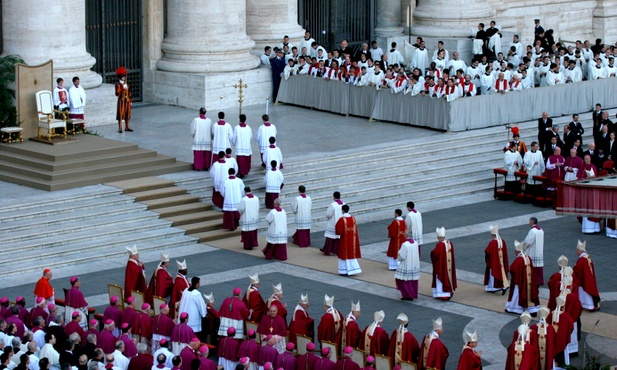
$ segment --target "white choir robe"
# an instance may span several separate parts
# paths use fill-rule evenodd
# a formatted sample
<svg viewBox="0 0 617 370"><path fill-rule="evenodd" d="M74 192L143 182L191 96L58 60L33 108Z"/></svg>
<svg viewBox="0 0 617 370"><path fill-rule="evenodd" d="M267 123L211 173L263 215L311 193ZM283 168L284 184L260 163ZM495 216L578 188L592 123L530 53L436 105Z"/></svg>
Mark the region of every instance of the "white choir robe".
<svg viewBox="0 0 617 370"><path fill-rule="evenodd" d="M202 331L202 318L206 316L207 312L207 308L202 295L197 288L189 292L190 287L183 291L178 312L185 312L189 314L187 325L193 329L195 333Z"/></svg>
<svg viewBox="0 0 617 370"><path fill-rule="evenodd" d="M266 238L267 243L276 244L287 244L287 221L286 212L283 210L280 212L273 208L266 216L266 220L268 227Z"/></svg>
<svg viewBox="0 0 617 370"><path fill-rule="evenodd" d="M502 60L497 59L492 63L492 67L493 71L496 71L501 69L502 65L503 61L504 62L506 61L502 59Z"/></svg>
<svg viewBox="0 0 617 370"><path fill-rule="evenodd" d="M473 42L473 54L478 55L483 54L483 52L484 40L480 39L474 39Z"/></svg>
<svg viewBox="0 0 617 370"><path fill-rule="evenodd" d="M231 147L230 143L233 138L233 130L230 124L226 122L222 125L218 124L218 121L212 124L212 134L213 138L212 142L213 154L217 154L221 151L225 152L226 149Z"/></svg>
<svg viewBox="0 0 617 370"><path fill-rule="evenodd" d="M283 164L283 157L280 148L275 145L273 149L271 146L266 147L263 156L263 160L266 165L266 170L268 171L272 168L271 163L272 160L275 160L277 163L276 169L280 169Z"/></svg>
<svg viewBox="0 0 617 370"><path fill-rule="evenodd" d="M373 84L377 86L380 86L382 82L385 77L383 71L379 71L379 73L372 72L374 73L369 74L369 84Z"/></svg>
<svg viewBox="0 0 617 370"><path fill-rule="evenodd" d="M277 132L276 128L274 124L270 124L268 127L263 124L258 128L256 139L258 145L262 154L269 145L269 137L275 137L276 139Z"/></svg>
<svg viewBox="0 0 617 370"><path fill-rule="evenodd" d="M517 80L512 80L510 84L510 90L513 91L521 91L522 89L522 85L521 81Z"/></svg>
<svg viewBox="0 0 617 370"><path fill-rule="evenodd" d="M453 87L446 86L445 90L444 91L444 95L446 99L447 102L451 102L458 98L460 96L459 91L459 89L455 86L451 86Z"/></svg>
<svg viewBox="0 0 617 370"><path fill-rule="evenodd" d="M423 230L422 217L420 212L416 210L412 210L407 213L405 220L408 235L419 245L423 244Z"/></svg>
<svg viewBox="0 0 617 370"><path fill-rule="evenodd" d="M516 177L515 177L514 173L518 171L523 162L523 160L520 155L519 151L515 151L507 150L504 155L504 168L508 171L506 176L505 181L516 181Z"/></svg>
<svg viewBox="0 0 617 370"><path fill-rule="evenodd" d="M411 94L411 96L415 96L422 92L423 87L423 83L417 82L416 83L412 85L410 84L409 83L405 91L405 94Z"/></svg>
<svg viewBox="0 0 617 370"><path fill-rule="evenodd" d="M425 72L428 67L429 67L428 52L426 49L421 49L419 48L414 51L414 54L412 60L412 64L413 68L419 68L423 76Z"/></svg>
<svg viewBox="0 0 617 370"><path fill-rule="evenodd" d="M546 84L549 86L557 85L559 84L563 84L565 81L561 73L559 72L555 72L551 70L547 73L546 78Z"/></svg>
<svg viewBox="0 0 617 370"><path fill-rule="evenodd" d="M606 236L610 238L617 238L617 229L613 229L609 227L609 219L606 219Z"/></svg>
<svg viewBox="0 0 617 370"><path fill-rule="evenodd" d="M493 74L489 74L483 73L480 78L481 83L481 89L482 95L485 95L492 94L495 82L495 80Z"/></svg>
<svg viewBox="0 0 617 370"><path fill-rule="evenodd" d="M599 233L601 230L600 222L598 222L590 221L588 217L582 217L582 233Z"/></svg>
<svg viewBox="0 0 617 370"><path fill-rule="evenodd" d="M271 68L270 62L271 56L271 55L266 54L262 54L260 60L261 58L261 64L267 66Z"/></svg>
<svg viewBox="0 0 617 370"><path fill-rule="evenodd" d="M525 251L526 255L530 257L534 268L544 267L543 258L544 236L544 231L532 227L529 231L524 241L525 245Z"/></svg>
<svg viewBox="0 0 617 370"><path fill-rule="evenodd" d="M58 106L60 110L65 109L63 108L68 108L69 102L69 96L68 91L66 88L62 87L63 88L56 87L53 91L53 104L54 106ZM65 103L61 103L60 96L60 92L63 92L65 95L66 101Z"/></svg>
<svg viewBox="0 0 617 370"><path fill-rule="evenodd" d="M69 105L72 112L75 109L84 109L86 102L86 94L84 88L80 86L76 88L73 84L68 90L69 94L68 93Z"/></svg>
<svg viewBox="0 0 617 370"><path fill-rule="evenodd" d="M308 64L304 63L305 64L299 64L297 67L296 74L299 75L305 75L309 73L309 70L310 68Z"/></svg>
<svg viewBox="0 0 617 370"><path fill-rule="evenodd" d="M200 117L196 117L191 123L192 146L192 150L197 151L212 151L212 138L211 127L212 123L209 118L201 119ZM210 162L206 165L210 167Z"/></svg>
<svg viewBox="0 0 617 370"><path fill-rule="evenodd" d="M355 85L359 87L367 86L368 85L370 81L368 73L367 73L360 75L358 79L356 81Z"/></svg>
<svg viewBox="0 0 617 370"><path fill-rule="evenodd" d="M234 133L232 141L234 145L236 154L238 156L248 156L252 155L252 148L251 144L252 136L252 132L251 128L247 124L244 128L238 125L234 129Z"/></svg>
<svg viewBox="0 0 617 370"><path fill-rule="evenodd" d="M477 87L481 86L480 81L480 76L485 73L478 67L469 66L464 73L470 75L471 78L471 82Z"/></svg>
<svg viewBox="0 0 617 370"><path fill-rule="evenodd" d="M539 75L539 85L542 86L548 86L547 81L547 77L550 72L550 65L546 64L547 65L543 64L538 67Z"/></svg>
<svg viewBox="0 0 617 370"><path fill-rule="evenodd" d="M220 192L223 186L225 181L228 177L228 171L229 167L227 162L223 163L216 161L218 162L214 162L210 170L210 177L212 178L214 190Z"/></svg>
<svg viewBox="0 0 617 370"><path fill-rule="evenodd" d="M499 93L504 92L504 93L508 92L509 86L508 87L508 82L505 78L504 80L496 80L492 87L493 94L494 93Z"/></svg>
<svg viewBox="0 0 617 370"><path fill-rule="evenodd" d="M518 57L521 58L523 57L523 47L521 43L522 42L511 42L509 46L508 51L513 45L516 49L516 52L515 52Z"/></svg>
<svg viewBox="0 0 617 370"><path fill-rule="evenodd" d="M234 169L236 174L238 174L238 167L237 160L234 158L225 156L225 160L228 168L233 168Z"/></svg>
<svg viewBox="0 0 617 370"><path fill-rule="evenodd" d="M437 58L432 61L435 62L436 66L437 69L444 70L446 67L446 61L445 59L441 59Z"/></svg>
<svg viewBox="0 0 617 370"><path fill-rule="evenodd" d="M533 180L533 176L540 176L544 173L545 169L545 163L542 154L538 149L535 153L530 150L525 153L523 162L528 175L527 184L532 185L540 185L541 182Z"/></svg>
<svg viewBox="0 0 617 370"><path fill-rule="evenodd" d="M576 65L573 69L567 68L564 70L563 75L566 83L571 82L573 83L582 81L582 73L581 69L577 66Z"/></svg>
<svg viewBox="0 0 617 370"><path fill-rule="evenodd" d="M345 203L338 204L335 200L328 207L326 214L327 222L326 229L324 235L326 238L335 239L340 239L340 236L335 233L335 227L337 222L343 214L342 207Z"/></svg>
<svg viewBox="0 0 617 370"><path fill-rule="evenodd" d="M265 191L267 193L280 193L281 189L281 185L282 185L284 181L284 177L280 169L275 171L267 171L264 177L264 181L266 186Z"/></svg>
<svg viewBox="0 0 617 370"><path fill-rule="evenodd" d="M292 211L294 214L294 220L296 229L301 230L311 229L312 219L312 202L311 197L307 195L303 197L299 195L293 199L291 203Z"/></svg>
<svg viewBox="0 0 617 370"><path fill-rule="evenodd" d="M499 33L495 33L494 35L490 37L489 41L488 46L489 49L494 50L495 55L496 55L501 52L502 52L501 40L501 36Z"/></svg>
<svg viewBox="0 0 617 370"><path fill-rule="evenodd" d="M244 196L244 184L242 180L234 176L234 178L228 178L224 183L224 185L221 190L221 194L224 198L223 211L237 211L239 204L241 200Z"/></svg>
<svg viewBox="0 0 617 370"><path fill-rule="evenodd" d="M407 79L401 80L397 79L392 85L391 88L391 92L396 94L400 92L404 91L408 84L408 83Z"/></svg>
<svg viewBox="0 0 617 370"><path fill-rule="evenodd" d="M607 72L607 76L608 78L613 77L617 74L617 67L609 65L608 64L605 68Z"/></svg>
<svg viewBox="0 0 617 370"><path fill-rule="evenodd" d="M291 65L287 64L283 71L284 79L287 80L293 75L295 75L297 69L295 65L293 66L289 66Z"/></svg>
<svg viewBox="0 0 617 370"><path fill-rule="evenodd" d="M401 53L397 50L396 49L392 49L387 53L388 57L388 62L392 65L397 64L402 65L400 64L405 64L405 60Z"/></svg>
<svg viewBox="0 0 617 370"><path fill-rule="evenodd" d="M433 61L434 61L438 59L438 52L441 50L445 51L444 56L443 60L445 61L446 65L447 64L449 60L449 54L448 50L444 49L438 49L437 48L433 51L432 60Z"/></svg>
<svg viewBox="0 0 617 370"><path fill-rule="evenodd" d="M526 77L521 80L522 89L528 89L533 88L535 87L534 83L533 76L532 76L528 74Z"/></svg>
<svg viewBox="0 0 617 370"><path fill-rule="evenodd" d="M465 72L467 68L466 63L463 61L459 59L455 60L453 59L448 62L448 67L450 70L450 75L452 76L456 75L456 71L460 69L464 71Z"/></svg>
<svg viewBox="0 0 617 370"><path fill-rule="evenodd" d="M257 196L250 197L244 196L241 200L238 206L238 211L241 215L240 223L241 225L241 231L251 231L256 230L258 226L259 212L259 200Z"/></svg>
<svg viewBox="0 0 617 370"><path fill-rule="evenodd" d="M470 97L476 96L477 92L477 90L475 84L472 82L467 85L468 84L463 84L462 87L463 92L462 93L464 97L465 97L472 96Z"/></svg>

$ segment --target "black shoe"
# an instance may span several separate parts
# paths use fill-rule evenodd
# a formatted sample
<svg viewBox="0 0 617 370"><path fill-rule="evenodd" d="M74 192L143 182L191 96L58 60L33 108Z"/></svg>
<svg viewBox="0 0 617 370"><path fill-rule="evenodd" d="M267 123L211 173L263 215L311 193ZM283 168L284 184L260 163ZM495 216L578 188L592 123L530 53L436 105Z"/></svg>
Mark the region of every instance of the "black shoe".
<svg viewBox="0 0 617 370"><path fill-rule="evenodd" d="M537 317L537 313L533 312L535 313L530 313L531 317Z"/></svg>
<svg viewBox="0 0 617 370"><path fill-rule="evenodd" d="M129 128L126 128L125 131L129 132L133 132L133 130Z"/></svg>
<svg viewBox="0 0 617 370"><path fill-rule="evenodd" d="M505 295L509 288L510 287L503 289L502 292L502 296Z"/></svg>
<svg viewBox="0 0 617 370"><path fill-rule="evenodd" d="M118 130L118 133L123 133L123 131L122 130Z"/></svg>

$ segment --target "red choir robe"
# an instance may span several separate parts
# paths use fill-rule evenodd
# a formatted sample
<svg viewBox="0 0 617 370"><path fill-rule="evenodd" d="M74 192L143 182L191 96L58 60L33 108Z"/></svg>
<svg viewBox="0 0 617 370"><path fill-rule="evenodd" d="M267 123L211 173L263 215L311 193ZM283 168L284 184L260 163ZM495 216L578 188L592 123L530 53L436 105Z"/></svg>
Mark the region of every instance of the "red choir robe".
<svg viewBox="0 0 617 370"><path fill-rule="evenodd" d="M187 279L183 274L177 273L174 283L171 297L169 306L170 310L169 315L172 319L177 317L180 315L176 311L176 303L179 303L182 297L182 293L189 287L189 283Z"/></svg>
<svg viewBox="0 0 617 370"><path fill-rule="evenodd" d="M284 354L278 356L275 364L273 364L275 369L280 370L280 369L287 370L296 370L297 364L297 360L293 355L291 352L287 351L283 353Z"/></svg>
<svg viewBox="0 0 617 370"><path fill-rule="evenodd" d="M144 272L146 267L139 265L138 261L131 258L127 262L125 274L124 295L124 300L131 296L131 292L132 290L145 293L147 289Z"/></svg>
<svg viewBox="0 0 617 370"><path fill-rule="evenodd" d="M238 362L238 356L239 342L232 337L224 337L220 339L217 351L217 356L233 362Z"/></svg>
<svg viewBox="0 0 617 370"><path fill-rule="evenodd" d="M179 356L180 356L182 360L181 365L181 370L191 370L191 364L192 360L197 359L198 359L198 355L191 347L187 346L182 349Z"/></svg>
<svg viewBox="0 0 617 370"><path fill-rule="evenodd" d="M564 287L562 287L562 275L561 271L553 274L550 278L548 282L547 286L549 290L549 297L547 306L552 312L556 306L556 301L555 303L556 297L560 295ZM571 289L573 291L578 291L578 285L576 281L575 282L576 277L574 275L572 278L573 283Z"/></svg>
<svg viewBox="0 0 617 370"><path fill-rule="evenodd" d="M335 228L335 233L340 236L338 254L338 258L342 260L361 258L361 252L359 238L356 221L353 216L347 217L342 216L337 222Z"/></svg>
<svg viewBox="0 0 617 370"><path fill-rule="evenodd" d="M403 219L399 220L395 219L388 227L388 236L390 239L389 245L387 251L387 256L396 259L398 258L398 252L401 246L406 240L406 225Z"/></svg>
<svg viewBox="0 0 617 370"><path fill-rule="evenodd" d="M173 288L173 279L165 267L159 264L152 276L145 295L145 299L147 303L153 304L153 296L157 296L162 298L166 298L171 296Z"/></svg>
<svg viewBox="0 0 617 370"><path fill-rule="evenodd" d="M432 333L425 337L422 343L418 360L419 369L426 369L428 368L438 370L444 370L449 356L449 352L448 350L438 337L434 337Z"/></svg>
<svg viewBox="0 0 617 370"><path fill-rule="evenodd" d="M353 348L359 348L360 346L361 337L362 333L356 321L356 319L353 315L349 315L344 319L341 331L341 348L346 348L344 347L350 346Z"/></svg>
<svg viewBox="0 0 617 370"><path fill-rule="evenodd" d="M267 362L271 362L273 366L276 364L277 359L279 355L277 350L272 346L267 344L263 345L259 348L259 351L257 359L257 365L262 366Z"/></svg>
<svg viewBox="0 0 617 370"><path fill-rule="evenodd" d="M510 267L511 281L512 285L517 285L519 288L518 293L519 291L518 305L524 308L539 305L539 291L538 286L533 274L533 266L530 258L521 253L519 254ZM510 289L508 301L512 301L513 289Z"/></svg>
<svg viewBox="0 0 617 370"><path fill-rule="evenodd" d="M557 156L553 154L548 158L547 162L551 164L559 163L563 164L562 165L551 170L547 168L546 171L550 186L552 187L556 187L555 183L558 181L563 181L565 176L565 171L563 165L565 162L565 158L561 155Z"/></svg>
<svg viewBox="0 0 617 370"><path fill-rule="evenodd" d="M33 328L33 321L39 316L43 318L44 322L47 322L47 319L49 315L42 307L32 307L31 309L28 316L26 324L29 328ZM0 315L0 317L5 317L1 315Z"/></svg>
<svg viewBox="0 0 617 370"><path fill-rule="evenodd" d="M67 337L74 333L79 333L77 334L81 337L82 343L87 343L86 339L86 333L80 325L80 321L71 320L69 323L65 325L64 330L64 331L67 336Z"/></svg>
<svg viewBox="0 0 617 370"><path fill-rule="evenodd" d="M124 343L125 349L123 353L126 357L130 358L136 356L137 354L137 350L135 342L132 340L131 336L127 333L123 333L119 336L118 340L122 340Z"/></svg>
<svg viewBox="0 0 617 370"><path fill-rule="evenodd" d="M344 317L341 312L332 307L330 307L322 316L320 322L318 326L318 331L317 338L320 343L326 341L337 344L337 346L342 352L341 343L341 333L342 325Z"/></svg>
<svg viewBox="0 0 617 370"><path fill-rule="evenodd" d="M267 336L268 335L278 335L282 337L286 337L287 333L287 326L284 320L279 315L273 318L269 316L263 316L259 323L257 330L258 334Z"/></svg>
<svg viewBox="0 0 617 370"><path fill-rule="evenodd" d="M587 179L588 177L586 170L587 171L593 172L593 175L594 177L598 175L598 171L595 165L590 163L591 164L583 164L582 170L580 171L579 172L579 178L583 179Z"/></svg>
<svg viewBox="0 0 617 370"><path fill-rule="evenodd" d="M103 350L105 354L110 354L114 352L115 350L115 344L118 338L115 337L110 330L104 329L101 333L97 343L99 347Z"/></svg>
<svg viewBox="0 0 617 370"><path fill-rule="evenodd" d="M307 352L306 354L298 356L297 361L297 370L314 370L315 365L316 363L319 359L318 355L317 357L313 352ZM347 369L350 370L352 369Z"/></svg>
<svg viewBox="0 0 617 370"><path fill-rule="evenodd" d="M488 285L489 281L489 275L493 276L494 282L493 288L502 288L509 287L508 275L509 271L509 266L508 253L505 240L501 239L495 239L490 242L485 250L485 260L486 266L484 278L484 285ZM501 249L499 245L501 242Z"/></svg>
<svg viewBox="0 0 617 370"><path fill-rule="evenodd" d="M151 325L152 333L171 338L171 336L176 324L171 318L164 314L160 314L153 317Z"/></svg>
<svg viewBox="0 0 617 370"><path fill-rule="evenodd" d="M227 297L222 303L219 309L218 314L220 318L229 318L235 320L240 320L242 321L248 318L249 314L249 310L244 302L240 298L236 297Z"/></svg>
<svg viewBox="0 0 617 370"><path fill-rule="evenodd" d="M343 358L339 360L338 360L335 365L335 370L360 370L360 366L351 359L349 358ZM300 370L302 369L297 369Z"/></svg>
<svg viewBox="0 0 617 370"><path fill-rule="evenodd" d="M246 294L243 298L243 301L246 305L249 310L252 311L249 315L248 319L254 322L259 323L266 310L266 306L264 301L261 295L256 287L251 286L248 290Z"/></svg>
<svg viewBox="0 0 617 370"><path fill-rule="evenodd" d="M572 293L568 293L566 296L566 303L564 308L564 312L568 314L574 323L579 322L583 309L581 303L576 294ZM579 323L578 329L580 334L581 327Z"/></svg>
<svg viewBox="0 0 617 370"><path fill-rule="evenodd" d="M392 367L398 364L402 361L410 362L417 364L420 348L418 342L411 332L404 328L400 327L393 332L390 338L389 353L391 360Z"/></svg>
<svg viewBox="0 0 617 370"><path fill-rule="evenodd" d="M216 370L217 368L216 364L213 361L206 357L200 357L200 362L201 364L199 370Z"/></svg>
<svg viewBox="0 0 617 370"><path fill-rule="evenodd" d="M547 318L547 321L552 325L555 330L554 353L557 354L563 352L570 341L571 335L574 328L574 323L571 317L567 313L561 312L556 318L555 311L552 311Z"/></svg>
<svg viewBox="0 0 617 370"><path fill-rule="evenodd" d="M145 353L136 356L130 359L128 366L128 370L151 370L153 366L154 360L152 354Z"/></svg>
<svg viewBox="0 0 617 370"><path fill-rule="evenodd" d="M171 336L171 340L172 342L189 344L192 338L196 337L195 336L193 329L185 323L179 323L173 328Z"/></svg>
<svg viewBox="0 0 617 370"><path fill-rule="evenodd" d="M370 329L373 323L365 328L361 336L360 348L364 350L366 354L375 355L380 355L387 356L389 352L390 342L390 338L388 334L384 329L376 325L371 336Z"/></svg>
<svg viewBox="0 0 617 370"><path fill-rule="evenodd" d="M517 341L515 341L508 347L507 354L506 365L505 370L524 370L537 369L539 361L538 355L534 347L530 343L522 342L517 349Z"/></svg>
<svg viewBox="0 0 617 370"><path fill-rule="evenodd" d="M586 254L580 256L577 260L573 268L573 274L582 289L587 293L592 296L593 301L595 306L599 307L600 298L598 290L594 265L590 257Z"/></svg>
<svg viewBox="0 0 617 370"><path fill-rule="evenodd" d="M54 296L54 290L50 283L48 279L44 277L41 277L37 282L34 289L34 295L37 297L41 297L45 299L48 299Z"/></svg>
<svg viewBox="0 0 617 370"><path fill-rule="evenodd" d="M219 313L211 304L207 304L207 312L206 316L202 320L202 331L210 338L209 341L210 345L218 346L218 342L219 338L218 332L221 322Z"/></svg>
<svg viewBox="0 0 617 370"><path fill-rule="evenodd" d="M277 307L278 311L277 310L277 315L283 318L286 324L287 322L287 310L286 308L281 301L276 298L276 297L273 296L268 299L267 308L269 309L271 305L273 305Z"/></svg>
<svg viewBox="0 0 617 370"><path fill-rule="evenodd" d="M554 348L555 338L555 331L552 325L551 325L546 322L542 323L537 323L530 327L530 337L532 338L530 341L534 346L537 353L540 364L540 370L549 370L553 369L553 360L555 356Z"/></svg>
<svg viewBox="0 0 617 370"><path fill-rule="evenodd" d="M65 298L65 304L69 307L74 308L78 308L87 307L88 305L84 297L84 295L77 287L73 286L66 292Z"/></svg>
<svg viewBox="0 0 617 370"><path fill-rule="evenodd" d="M457 370L481 370L482 368L481 361L481 357L477 355L475 351L471 348L467 346L464 346L458 363Z"/></svg>
<svg viewBox="0 0 617 370"><path fill-rule="evenodd" d="M436 277L443 283L443 291L452 293L456 290L457 286L456 268L455 266L454 249L452 243L448 240L444 240L443 242L439 242L431 253L431 259L433 267L433 271L432 288L436 288ZM446 243L450 243L450 251L446 252Z"/></svg>
<svg viewBox="0 0 617 370"><path fill-rule="evenodd" d="M146 312L142 312L137 314L134 318L132 325L132 333L137 336L142 338L151 339L152 337L152 319Z"/></svg>
<svg viewBox="0 0 617 370"><path fill-rule="evenodd" d="M314 370L334 370L336 366L336 363L329 359L325 357L320 357L316 362L314 366Z"/></svg>
<svg viewBox="0 0 617 370"><path fill-rule="evenodd" d="M578 169L577 174L577 179L581 179L582 173L580 172L584 172L583 168L584 164L582 158L578 157L579 156L571 157L573 156L568 156L565 160L564 167L571 167L572 169L569 169L565 172L574 172L573 169L577 169Z"/></svg>
<svg viewBox="0 0 617 370"><path fill-rule="evenodd" d="M118 307L114 305L111 305L107 307L106 308L103 315L103 322L104 322L110 319L114 321L116 328L120 328L122 321L121 322L122 316L122 312Z"/></svg>
<svg viewBox="0 0 617 370"><path fill-rule="evenodd" d="M289 325L288 330L288 337L289 341L297 345L297 335L302 335L311 338L312 342L314 339L314 319L310 317L308 313L301 307L297 306L294 312L293 318Z"/></svg>
<svg viewBox="0 0 617 370"><path fill-rule="evenodd" d="M245 339L239 346L237 354L238 358L247 357L255 362L258 357L260 345L256 343L254 339Z"/></svg>
<svg viewBox="0 0 617 370"><path fill-rule="evenodd" d="M121 322L122 324L127 323L132 326L135 318L138 314L136 310L132 307L131 308L130 306L125 308L121 315Z"/></svg>

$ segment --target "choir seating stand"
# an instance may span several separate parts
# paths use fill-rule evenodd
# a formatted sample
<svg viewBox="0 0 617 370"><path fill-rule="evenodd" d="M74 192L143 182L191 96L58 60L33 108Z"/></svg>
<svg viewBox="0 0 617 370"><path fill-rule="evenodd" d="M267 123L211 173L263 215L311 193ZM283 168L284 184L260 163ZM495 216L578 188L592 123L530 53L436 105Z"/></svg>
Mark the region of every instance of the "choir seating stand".
<svg viewBox="0 0 617 370"><path fill-rule="evenodd" d="M512 192L505 190L505 179L507 174L507 170L500 168L493 168L494 178L494 199L507 200L511 200L514 195ZM498 186L498 177L503 176L503 184Z"/></svg>
<svg viewBox="0 0 617 370"><path fill-rule="evenodd" d="M514 201L522 203L529 203L533 201L534 196L528 190L526 184L529 175L525 172L520 171L514 173L515 176L520 184L520 189L523 190L519 193L514 195Z"/></svg>

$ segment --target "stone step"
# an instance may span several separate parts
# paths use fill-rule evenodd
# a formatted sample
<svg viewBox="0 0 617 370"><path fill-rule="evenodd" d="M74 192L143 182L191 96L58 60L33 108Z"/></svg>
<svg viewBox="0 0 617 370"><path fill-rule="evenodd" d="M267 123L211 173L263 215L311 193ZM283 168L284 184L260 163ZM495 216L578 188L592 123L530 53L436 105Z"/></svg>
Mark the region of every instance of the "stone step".
<svg viewBox="0 0 617 370"><path fill-rule="evenodd" d="M163 198L159 198L142 201L140 202L147 205L149 210L155 210L161 208L166 208L181 205L194 203L199 202L199 197L187 194L180 195L175 195Z"/></svg>
<svg viewBox="0 0 617 370"><path fill-rule="evenodd" d="M184 235L180 232L163 238L160 236L161 232L157 233L153 232L147 235L143 234L132 240L122 241L117 241L112 238L99 240L87 243L82 243L71 245L70 250L65 253L45 259L45 266L49 267L53 270L54 268L91 263L95 261L100 264L104 257L105 259L127 255L124 247L138 244L140 253L145 253L153 251L170 250L196 244L198 239ZM13 276L17 274L38 272L40 275L41 263L41 258L34 259L30 258L19 263L7 262L6 263L0 262L0 277ZM89 251L87 253L78 251Z"/></svg>
<svg viewBox="0 0 617 370"><path fill-rule="evenodd" d="M221 219L222 217L221 212L212 210L208 210L210 211L194 212L168 217L165 218L172 221L172 226L178 227L184 225L213 220Z"/></svg>
<svg viewBox="0 0 617 370"><path fill-rule="evenodd" d="M216 240L231 238L239 238L241 233L240 228L236 229L238 230L232 231L220 229L192 234L191 236L198 239L199 243L207 243L211 241ZM239 246L241 245L238 240Z"/></svg>
<svg viewBox="0 0 617 370"><path fill-rule="evenodd" d="M96 213L89 209L83 209L76 205L76 211L60 216L52 212L46 215L36 217L36 223L33 223L31 219L27 218L9 222L0 223L0 235L6 233L11 233L23 230L29 230L33 229L37 230L41 228L55 227L64 223L84 223L104 217L119 215L128 215L135 212L148 210L145 205L138 203L125 203L118 205L101 207Z"/></svg>
<svg viewBox="0 0 617 370"><path fill-rule="evenodd" d="M156 209L156 211L160 216L162 218L167 218L175 216L178 216L195 212L201 212L208 211L212 209L212 205L207 203L201 202L195 202L197 203L192 203L172 206L161 208Z"/></svg>
<svg viewBox="0 0 617 370"><path fill-rule="evenodd" d="M66 202L52 202L45 204L38 208L32 207L25 207L22 209L16 209L9 211L0 212L0 223L29 219L30 220L49 215L59 215L70 214L74 212L78 209L83 210L96 210L118 205L126 205L132 203L134 198L119 194L118 195L92 198L83 200L79 202L72 202L69 197Z"/></svg>
<svg viewBox="0 0 617 370"><path fill-rule="evenodd" d="M200 220L196 222L184 224L176 227L186 230L187 235L192 235L203 232L222 229L223 225L223 216L222 212L218 212L218 217L214 219L206 220Z"/></svg>
<svg viewBox="0 0 617 370"><path fill-rule="evenodd" d="M94 238L98 234L105 233L109 230L120 225L123 226L139 225L143 228L148 227L150 221L157 221L152 227L167 226L158 222L160 216L154 212L144 211L140 208L136 212L128 213L123 213L104 216L98 213L96 218L84 222L84 219L74 219L50 220L52 224L43 224L37 219L36 226L32 226L18 230L13 228L0 236L0 243L7 245L28 240L44 238L48 238L59 235L64 236L76 230L91 233Z"/></svg>
<svg viewBox="0 0 617 370"><path fill-rule="evenodd" d="M122 195L122 191L116 188L103 185L81 187L78 191L62 191L50 194L37 195L23 198L5 201L0 211L0 217L4 214L10 214L16 211L23 211L27 209L38 209L42 207L53 206L60 204L75 203L85 200L107 197Z"/></svg>
<svg viewBox="0 0 617 370"><path fill-rule="evenodd" d="M150 190L131 192L130 195L134 197L136 202L142 202L157 199L165 198L173 196L178 196L187 194L187 190L183 188L176 186L172 186L168 187L160 188Z"/></svg>
<svg viewBox="0 0 617 370"><path fill-rule="evenodd" d="M135 178L131 179L112 182L108 183L107 185L122 189L121 191L127 194L132 193L145 191L163 188L171 187L175 186L175 182L171 180L166 179L163 177L143 177L139 178Z"/></svg>
<svg viewBox="0 0 617 370"><path fill-rule="evenodd" d="M15 250L26 251L37 254L38 258L52 257L59 253L72 253L77 251L72 248L73 245L89 241L98 241L110 238L115 242L119 244L130 244L132 239L153 233L165 237L166 233L172 233L179 232L183 234L182 230L170 228L171 222L159 219L154 219L146 222L133 222L118 224L113 227L106 225L97 226L89 230L69 231L69 234L54 235L53 230L40 230L37 237L19 241L12 243L10 250L0 250L0 258L4 258L8 259L12 262L18 260L31 258L31 256L26 255L14 257Z"/></svg>

